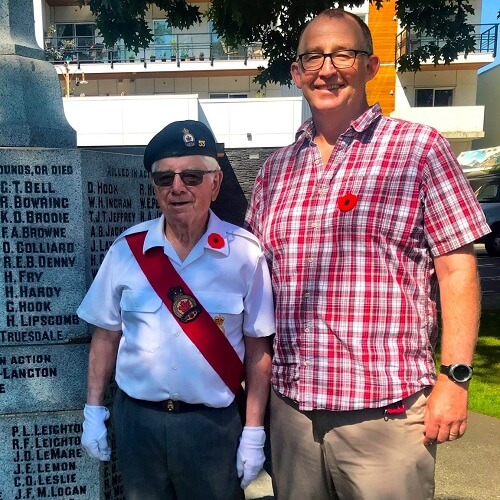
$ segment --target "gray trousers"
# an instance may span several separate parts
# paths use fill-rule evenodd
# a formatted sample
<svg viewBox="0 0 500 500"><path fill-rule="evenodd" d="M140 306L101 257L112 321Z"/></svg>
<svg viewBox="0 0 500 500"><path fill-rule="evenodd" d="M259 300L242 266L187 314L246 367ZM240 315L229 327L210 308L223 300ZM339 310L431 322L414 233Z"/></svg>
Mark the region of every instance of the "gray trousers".
<svg viewBox="0 0 500 500"><path fill-rule="evenodd" d="M209 408L197 411L176 414L143 407L126 396L122 391L118 389L113 406L113 421L115 432L119 468L122 476L125 496L128 500L239 500L245 498L236 472L236 453L242 426L237 407L234 401L228 408Z"/></svg>

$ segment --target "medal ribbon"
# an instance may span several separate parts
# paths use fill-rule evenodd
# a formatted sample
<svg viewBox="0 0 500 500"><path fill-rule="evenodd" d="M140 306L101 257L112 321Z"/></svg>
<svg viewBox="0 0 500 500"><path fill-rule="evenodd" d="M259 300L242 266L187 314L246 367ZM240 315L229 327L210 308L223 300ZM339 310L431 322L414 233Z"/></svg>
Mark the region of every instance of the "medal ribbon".
<svg viewBox="0 0 500 500"><path fill-rule="evenodd" d="M244 367L236 352L225 335L217 325L212 317L199 302L201 309L200 314L193 320L187 323L182 321L173 311L173 304L168 295L170 288L181 286L185 294L195 297L193 293L175 269L169 259L164 253L162 247L153 247L143 254L143 246L147 232L141 232L125 236L127 242L141 269L152 287L185 333L232 392L236 394L240 389L244 374Z"/></svg>

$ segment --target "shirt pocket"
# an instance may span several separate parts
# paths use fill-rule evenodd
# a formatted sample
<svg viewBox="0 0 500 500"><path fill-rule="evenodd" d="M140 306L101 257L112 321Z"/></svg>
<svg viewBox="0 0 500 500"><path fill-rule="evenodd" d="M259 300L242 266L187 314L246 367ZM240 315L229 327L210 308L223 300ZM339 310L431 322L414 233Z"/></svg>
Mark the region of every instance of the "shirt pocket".
<svg viewBox="0 0 500 500"><path fill-rule="evenodd" d="M120 305L122 313L123 333L128 344L132 347L139 350L147 352L154 352L159 348L160 344L161 331L160 326L160 310L162 306L162 301L156 293L148 292L136 292L129 290L125 290L122 295Z"/></svg>
<svg viewBox="0 0 500 500"><path fill-rule="evenodd" d="M226 335L237 331L242 332L243 316L244 303L243 302L243 296L235 293L207 292L201 292L197 291L195 294L199 301Z"/></svg>

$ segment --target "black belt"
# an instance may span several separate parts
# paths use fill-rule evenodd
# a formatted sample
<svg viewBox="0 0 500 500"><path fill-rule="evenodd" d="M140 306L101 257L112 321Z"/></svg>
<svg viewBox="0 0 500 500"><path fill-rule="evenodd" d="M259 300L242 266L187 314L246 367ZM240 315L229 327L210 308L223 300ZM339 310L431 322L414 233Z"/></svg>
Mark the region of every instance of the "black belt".
<svg viewBox="0 0 500 500"><path fill-rule="evenodd" d="M133 402L141 406L152 409L174 413L180 413L204 410L208 409L209 407L203 404L191 404L181 401L169 399L161 401L150 401L133 398L127 395Z"/></svg>

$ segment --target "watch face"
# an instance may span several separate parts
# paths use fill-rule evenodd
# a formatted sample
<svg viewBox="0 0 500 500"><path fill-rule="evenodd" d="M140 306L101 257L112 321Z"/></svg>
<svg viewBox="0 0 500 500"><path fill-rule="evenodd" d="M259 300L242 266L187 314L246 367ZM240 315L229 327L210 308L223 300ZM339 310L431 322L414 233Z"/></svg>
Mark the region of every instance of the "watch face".
<svg viewBox="0 0 500 500"><path fill-rule="evenodd" d="M468 380L471 378L472 372L472 371L469 366L463 364L459 364L452 367L452 368L451 372L452 376L455 380L459 382L463 382Z"/></svg>

